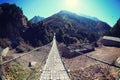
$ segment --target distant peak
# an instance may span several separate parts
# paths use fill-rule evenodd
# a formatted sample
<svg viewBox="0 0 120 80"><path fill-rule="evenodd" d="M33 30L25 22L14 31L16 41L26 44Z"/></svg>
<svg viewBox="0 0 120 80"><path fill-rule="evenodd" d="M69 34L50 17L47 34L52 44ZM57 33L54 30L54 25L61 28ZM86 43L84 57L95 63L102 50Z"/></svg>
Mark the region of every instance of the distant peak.
<svg viewBox="0 0 120 80"><path fill-rule="evenodd" d="M37 23L44 19L44 17L36 16L34 16L30 21L33 23Z"/></svg>
<svg viewBox="0 0 120 80"><path fill-rule="evenodd" d="M45 18L43 17L42 17L38 15L39 16L35 16L32 18Z"/></svg>

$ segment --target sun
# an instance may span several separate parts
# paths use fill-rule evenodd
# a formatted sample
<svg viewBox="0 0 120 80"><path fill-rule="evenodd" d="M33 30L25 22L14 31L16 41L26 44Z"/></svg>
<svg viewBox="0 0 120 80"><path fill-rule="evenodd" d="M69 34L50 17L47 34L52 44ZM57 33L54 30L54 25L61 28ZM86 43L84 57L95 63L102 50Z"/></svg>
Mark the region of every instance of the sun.
<svg viewBox="0 0 120 80"><path fill-rule="evenodd" d="M77 7L78 5L78 0L65 0L66 6L68 9L73 9Z"/></svg>

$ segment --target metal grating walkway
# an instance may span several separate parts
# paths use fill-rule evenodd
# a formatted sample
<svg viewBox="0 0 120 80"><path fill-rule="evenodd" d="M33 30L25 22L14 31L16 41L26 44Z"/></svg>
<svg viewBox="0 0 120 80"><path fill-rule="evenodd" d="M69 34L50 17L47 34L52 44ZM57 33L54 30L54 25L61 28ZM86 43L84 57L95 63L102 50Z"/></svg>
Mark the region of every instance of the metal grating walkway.
<svg viewBox="0 0 120 80"><path fill-rule="evenodd" d="M41 80L71 80L63 63L61 58L59 54L58 48L57 48L55 36L54 36L53 40L53 44L47 59L46 62L46 63L42 71L42 73L40 79Z"/></svg>

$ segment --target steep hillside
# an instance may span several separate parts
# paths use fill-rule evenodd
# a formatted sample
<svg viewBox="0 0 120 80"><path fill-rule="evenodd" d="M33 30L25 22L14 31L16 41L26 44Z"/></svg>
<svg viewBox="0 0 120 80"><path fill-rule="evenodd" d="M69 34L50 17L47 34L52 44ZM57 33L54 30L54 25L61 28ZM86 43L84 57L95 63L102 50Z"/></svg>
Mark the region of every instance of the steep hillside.
<svg viewBox="0 0 120 80"><path fill-rule="evenodd" d="M58 40L62 41L65 39L62 39L62 37L66 36L67 34L67 36L72 37L70 38L75 38L82 42L86 40L89 42L93 42L97 40L98 40L99 37L104 35L107 31L111 29L111 28L108 24L101 21L97 21L81 16L78 15L67 11L61 11L58 13L54 14L54 15L47 18L43 20L43 25L47 27L48 29L57 33L58 36L59 34L59 37L56 38L60 38L57 40L60 41ZM62 34L66 34L66 35L64 35ZM62 36L60 36L61 34ZM61 40L59 39L61 38Z"/></svg>
<svg viewBox="0 0 120 80"><path fill-rule="evenodd" d="M109 32L107 35L111 36L118 37L120 38L120 18L115 25Z"/></svg>
<svg viewBox="0 0 120 80"><path fill-rule="evenodd" d="M0 45L3 47L9 46L14 48L15 47L19 45L22 40L21 35L22 37L22 32L23 32L26 27L27 29L27 20L25 16L23 14L22 10L14 4L11 5L7 3L3 3L5 4L1 4L0 7Z"/></svg>
<svg viewBox="0 0 120 80"><path fill-rule="evenodd" d="M25 30L27 31L23 32L24 36L23 34L23 37L26 43L30 45L35 47L44 45L48 43L52 40L53 33L49 33L48 31L50 30L47 30L45 26L44 27L42 22L40 22L36 24L29 24L29 28Z"/></svg>
<svg viewBox="0 0 120 80"><path fill-rule="evenodd" d="M22 9L15 5L15 4L11 4L5 3L4 4L0 4L0 46L4 48L9 46L11 49L15 48L18 52L23 52L21 51L30 50L28 49L32 47L31 46L37 47L35 46L41 46L48 43L49 41L50 43L50 38L49 40L47 35L47 37L45 36L49 33L47 33L45 27L41 25L41 22L36 25L37 24L33 24L27 20L27 19L24 15Z"/></svg>

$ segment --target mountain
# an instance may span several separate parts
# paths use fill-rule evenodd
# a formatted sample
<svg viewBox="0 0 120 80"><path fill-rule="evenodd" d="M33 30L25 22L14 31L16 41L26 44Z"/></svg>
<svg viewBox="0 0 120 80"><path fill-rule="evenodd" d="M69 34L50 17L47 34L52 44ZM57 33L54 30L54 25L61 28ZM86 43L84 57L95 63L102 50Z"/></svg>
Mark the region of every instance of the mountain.
<svg viewBox="0 0 120 80"><path fill-rule="evenodd" d="M21 52L21 49L24 50L27 48L29 51L29 46L37 47L40 46L47 44L52 41L54 31L56 33L56 37L58 42L64 42L66 45L76 43L78 42L83 43L88 43L94 42L98 40L100 36L103 36L109 29L110 31L110 27L107 23L100 21L95 21L91 19L81 16L75 14L67 11L61 11L47 18L46 18L35 24L34 24L27 20L27 19L24 15L22 9L13 4L12 4L5 3L0 5L0 46L2 47L6 47L8 46L12 48L16 48L17 50Z"/></svg>
<svg viewBox="0 0 120 80"><path fill-rule="evenodd" d="M23 39L30 45L36 47L44 45L48 43L52 40L53 34L48 32L49 30L48 31L44 25L43 27L43 22L38 22L37 24L33 24L29 23L29 28L26 29L24 33L23 31L24 36L23 34Z"/></svg>
<svg viewBox="0 0 120 80"><path fill-rule="evenodd" d="M107 35L109 36L118 37L120 38L120 18L117 22L109 32Z"/></svg>
<svg viewBox="0 0 120 80"><path fill-rule="evenodd" d="M97 41L99 37L104 35L105 33L111 29L111 28L107 23L100 21L95 21L91 19L81 16L77 15L77 14L66 11L61 11L43 20L43 26L45 26L49 32L54 31L52 32L56 32L57 37L58 41L68 43L73 43L77 41L80 41L81 43L84 42L92 42Z"/></svg>
<svg viewBox="0 0 120 80"><path fill-rule="evenodd" d="M95 17L89 16L84 14L80 14L80 16L81 16L91 19L95 21L99 21L99 19Z"/></svg>
<svg viewBox="0 0 120 80"><path fill-rule="evenodd" d="M3 47L9 46L14 47L18 46L20 43L19 41L21 40L22 41L21 35L22 37L22 32L23 32L26 27L27 29L27 18L24 16L22 11L21 8L17 7L15 4L11 4L6 3L2 4L0 6L0 45Z"/></svg>
<svg viewBox="0 0 120 80"><path fill-rule="evenodd" d="M24 15L22 9L17 6L14 4L2 3L4 4L0 4L0 45L2 48L9 47L12 49L14 49L14 48L19 52L20 52L31 49L31 46L37 47L35 46L41 46L47 43L49 42L47 41L46 41L48 37L44 36L46 35L45 30L45 28L41 26L40 24L38 28L37 25L39 24L34 24L30 23ZM37 38L35 37L39 37L40 35L43 37ZM26 38L27 35L27 40Z"/></svg>
<svg viewBox="0 0 120 80"><path fill-rule="evenodd" d="M37 23L44 19L44 17L36 16L35 16L29 21L32 23Z"/></svg>

